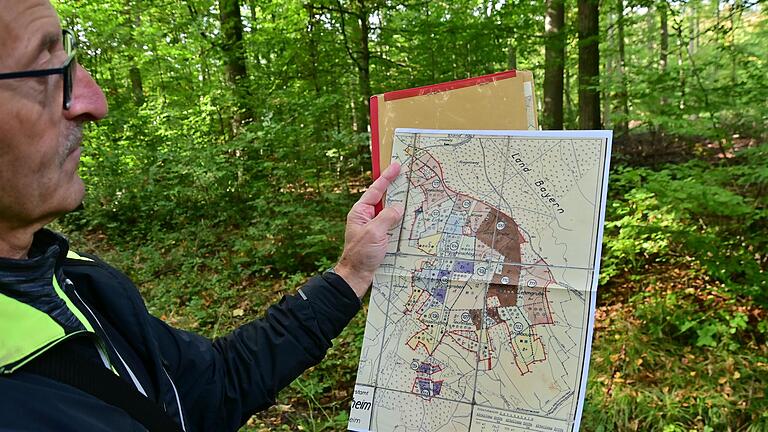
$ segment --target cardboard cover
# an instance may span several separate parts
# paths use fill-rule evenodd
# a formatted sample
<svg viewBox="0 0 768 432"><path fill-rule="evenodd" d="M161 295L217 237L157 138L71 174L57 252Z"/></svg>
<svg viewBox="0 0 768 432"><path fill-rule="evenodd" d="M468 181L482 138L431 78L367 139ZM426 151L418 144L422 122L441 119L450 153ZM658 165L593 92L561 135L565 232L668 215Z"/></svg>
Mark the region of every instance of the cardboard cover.
<svg viewBox="0 0 768 432"><path fill-rule="evenodd" d="M373 179L377 178L390 162L395 128L490 130L537 130L538 126L532 72L512 70L495 74L375 95L370 100Z"/></svg>

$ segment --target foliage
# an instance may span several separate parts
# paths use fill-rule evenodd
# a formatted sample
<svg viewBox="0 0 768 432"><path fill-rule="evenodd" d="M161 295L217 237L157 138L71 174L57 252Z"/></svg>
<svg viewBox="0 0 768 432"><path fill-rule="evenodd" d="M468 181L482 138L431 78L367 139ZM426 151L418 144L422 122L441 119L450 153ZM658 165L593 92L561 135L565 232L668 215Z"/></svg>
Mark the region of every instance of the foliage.
<svg viewBox="0 0 768 432"><path fill-rule="evenodd" d="M724 161L714 166L701 161L692 161L684 164L670 165L658 171L640 168L621 167L615 170L610 182L612 188L606 226L606 246L603 264L603 282L618 274L635 272L648 265L661 262L696 262L714 279L724 284L727 291L747 296L764 307L768 306L766 271L768 244L768 203L763 192L768 185L768 152L764 146L744 151L731 161Z"/></svg>
<svg viewBox="0 0 768 432"><path fill-rule="evenodd" d="M593 431L631 431L644 430L667 431L709 431L726 430L761 431L768 427L768 408L764 383L768 377L768 351L765 344L744 346L739 351L718 350L703 346L693 346L648 330L652 324L637 317L633 310L643 302L634 302L627 304L602 307L598 310L595 338L582 429ZM686 301L695 300L696 294L687 294L669 308L652 307L654 312L645 316L658 320L678 307L686 308ZM680 286L669 278L645 284L648 291L659 294L668 289L677 290ZM673 271L663 276L686 277ZM697 283L689 275L686 282Z"/></svg>

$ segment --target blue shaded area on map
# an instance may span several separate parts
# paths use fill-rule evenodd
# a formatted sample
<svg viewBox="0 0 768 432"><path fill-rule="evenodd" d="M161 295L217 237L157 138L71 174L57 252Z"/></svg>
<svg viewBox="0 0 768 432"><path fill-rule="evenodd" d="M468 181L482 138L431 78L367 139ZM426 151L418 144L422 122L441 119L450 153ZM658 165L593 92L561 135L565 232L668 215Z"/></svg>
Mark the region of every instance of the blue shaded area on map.
<svg viewBox="0 0 768 432"><path fill-rule="evenodd" d="M453 271L457 272L466 273L470 273L470 274L474 272L474 263L470 261L456 261L453 267Z"/></svg>

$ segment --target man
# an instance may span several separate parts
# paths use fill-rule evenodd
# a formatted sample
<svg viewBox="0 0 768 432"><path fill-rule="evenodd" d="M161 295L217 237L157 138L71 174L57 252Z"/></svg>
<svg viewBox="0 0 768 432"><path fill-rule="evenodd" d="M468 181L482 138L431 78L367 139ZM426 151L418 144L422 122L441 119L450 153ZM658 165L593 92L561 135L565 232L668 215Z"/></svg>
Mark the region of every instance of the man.
<svg viewBox="0 0 768 432"><path fill-rule="evenodd" d="M85 187L77 174L83 123L104 118L108 107L101 89L76 61L76 43L73 33L61 30L58 15L47 0L0 0L0 431L136 431L156 428L148 412L182 431L237 430L254 411L271 406L277 392L305 370L321 360L330 344L357 311L372 280L373 271L384 258L388 229L402 218L402 208L388 208L375 217L373 207L400 169L394 165L383 174L356 203L348 215L344 251L335 269L310 280L302 289L270 308L265 318L246 325L216 342L172 328L148 314L136 289L127 278L95 257L72 253L65 239L42 227L81 203ZM147 407L112 400L113 393L152 404ZM107 392L94 390L91 381L99 383Z"/></svg>

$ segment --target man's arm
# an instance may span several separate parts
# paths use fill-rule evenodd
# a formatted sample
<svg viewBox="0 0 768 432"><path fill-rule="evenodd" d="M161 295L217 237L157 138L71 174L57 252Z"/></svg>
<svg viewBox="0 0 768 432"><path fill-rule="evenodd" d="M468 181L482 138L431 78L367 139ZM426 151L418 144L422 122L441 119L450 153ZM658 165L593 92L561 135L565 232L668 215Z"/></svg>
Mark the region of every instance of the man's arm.
<svg viewBox="0 0 768 432"><path fill-rule="evenodd" d="M181 396L184 412L194 430L205 431L210 430L235 431L255 412L274 404L277 393L310 367L320 362L331 345L331 340L339 334L359 309L360 304L353 291L339 276L328 273L312 279L301 288L301 294L286 296L277 304L270 307L263 318L244 325L226 336L212 341L194 334L173 329L158 319L153 319L153 326L164 360Z"/></svg>
<svg viewBox="0 0 768 432"><path fill-rule="evenodd" d="M185 413L196 430L236 430L255 412L273 404L277 393L307 369L322 360L333 339L342 331L360 307L360 299L371 284L373 273L385 256L389 229L401 219L402 209L390 207L374 217L374 206L400 170L396 165L385 171L353 207L348 216L344 251L334 273L329 272L311 279L298 293L286 297L268 309L265 317L242 326L230 334L213 342L199 336L173 329L159 320L152 321L159 344L170 373L179 388Z"/></svg>

